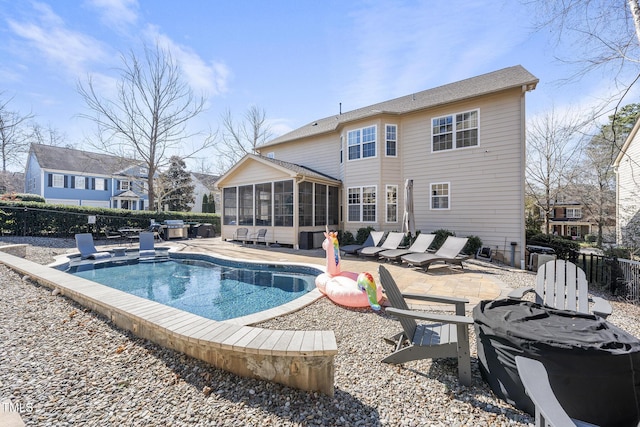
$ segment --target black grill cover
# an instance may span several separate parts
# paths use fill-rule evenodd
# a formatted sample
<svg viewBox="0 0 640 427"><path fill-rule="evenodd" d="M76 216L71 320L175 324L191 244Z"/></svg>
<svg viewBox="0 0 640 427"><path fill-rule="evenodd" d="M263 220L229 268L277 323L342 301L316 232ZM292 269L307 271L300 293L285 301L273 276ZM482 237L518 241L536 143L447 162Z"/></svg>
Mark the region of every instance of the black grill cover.
<svg viewBox="0 0 640 427"><path fill-rule="evenodd" d="M617 327L593 315L556 309L526 301L500 300L483 301L474 308L473 313L481 373L496 395L513 405L533 415L535 406L525 392L516 369L515 357L519 355L542 361L549 375L550 383L559 401L567 413L573 418L603 426L636 426L640 420L640 340Z"/></svg>

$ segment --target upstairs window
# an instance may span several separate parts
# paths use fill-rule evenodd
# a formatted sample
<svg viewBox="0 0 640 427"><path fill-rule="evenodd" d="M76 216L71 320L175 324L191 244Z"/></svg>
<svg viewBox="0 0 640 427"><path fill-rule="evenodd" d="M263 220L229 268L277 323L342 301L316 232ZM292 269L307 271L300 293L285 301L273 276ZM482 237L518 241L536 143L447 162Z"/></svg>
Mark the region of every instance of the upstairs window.
<svg viewBox="0 0 640 427"><path fill-rule="evenodd" d="M582 218L581 208L567 208L566 211L566 218Z"/></svg>
<svg viewBox="0 0 640 427"><path fill-rule="evenodd" d="M52 177L52 187L57 188L64 188L64 175L58 174L53 174Z"/></svg>
<svg viewBox="0 0 640 427"><path fill-rule="evenodd" d="M478 117L479 113L478 109L453 115L444 116L432 119L432 151L441 151L469 147L478 145L479 141L478 135L479 123Z"/></svg>
<svg viewBox="0 0 640 427"><path fill-rule="evenodd" d="M348 160L356 160L362 158L376 157L376 125L350 131L347 133L348 152Z"/></svg>
<svg viewBox="0 0 640 427"><path fill-rule="evenodd" d="M85 177L81 176L76 176L75 179L75 188L80 189L86 189L86 184Z"/></svg>
<svg viewBox="0 0 640 427"><path fill-rule="evenodd" d="M130 181L120 181L120 190L125 191L130 190L131 188L131 186Z"/></svg>
<svg viewBox="0 0 640 427"><path fill-rule="evenodd" d="M397 157L397 125L386 125L386 132L385 130L386 138L386 156L391 157Z"/></svg>

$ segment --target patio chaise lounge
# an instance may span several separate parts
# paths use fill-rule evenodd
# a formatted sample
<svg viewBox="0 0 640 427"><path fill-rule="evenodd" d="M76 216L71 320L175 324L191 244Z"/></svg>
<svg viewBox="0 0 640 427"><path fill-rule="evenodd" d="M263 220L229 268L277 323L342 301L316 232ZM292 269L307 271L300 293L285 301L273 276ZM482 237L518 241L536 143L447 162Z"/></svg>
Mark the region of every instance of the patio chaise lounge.
<svg viewBox="0 0 640 427"><path fill-rule="evenodd" d="M452 358L457 358L459 383L467 386L471 384L471 371L468 326L473 324L473 319L464 315L467 299L420 294L401 293L395 281L385 266L379 265L379 275L381 284L391 305L385 311L390 314L397 317L402 326L403 331L384 340L395 346L395 350L381 361L385 363L401 364L406 362L423 359ZM410 299L435 302L441 304L452 304L455 308L455 315L449 314L435 314L422 311L410 310L405 298ZM416 320L428 321L426 324L418 324Z"/></svg>
<svg viewBox="0 0 640 427"><path fill-rule="evenodd" d="M408 248L404 249L396 249L386 250L379 253L379 258L383 258L383 259L397 262L401 261L401 257L404 255L414 253L426 253L429 247L432 243L435 238L435 234L419 234L416 238L412 245Z"/></svg>
<svg viewBox="0 0 640 427"><path fill-rule="evenodd" d="M95 247L92 234L90 233L79 233L75 234L76 246L81 255L81 259L94 259L109 258L113 255L107 251L98 251Z"/></svg>
<svg viewBox="0 0 640 427"><path fill-rule="evenodd" d="M370 231L369 235L363 244L357 244L345 245L344 247L340 247L340 251L341 251L343 255L358 255L361 250L366 247L375 247L379 245L384 235L384 231Z"/></svg>
<svg viewBox="0 0 640 427"><path fill-rule="evenodd" d="M404 237L404 233L398 232L390 232L380 246L371 246L360 249L359 256L372 257L377 257L380 252L387 250L397 249L403 241Z"/></svg>
<svg viewBox="0 0 640 427"><path fill-rule="evenodd" d="M448 264L456 264L463 268L462 261L468 258L468 256L460 254L469 239L450 236L449 235L440 248L434 253L415 253L404 255L400 259L410 265L417 267L422 267L426 272L432 263L439 262L444 262Z"/></svg>

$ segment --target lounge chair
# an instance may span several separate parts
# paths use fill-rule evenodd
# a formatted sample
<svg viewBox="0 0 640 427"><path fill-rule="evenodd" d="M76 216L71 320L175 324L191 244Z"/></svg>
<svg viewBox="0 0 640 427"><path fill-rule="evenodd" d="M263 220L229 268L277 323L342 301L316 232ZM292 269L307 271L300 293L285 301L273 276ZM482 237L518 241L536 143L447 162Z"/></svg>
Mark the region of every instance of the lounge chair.
<svg viewBox="0 0 640 427"><path fill-rule="evenodd" d="M402 256L407 254L416 253L426 253L429 247L435 238L435 234L419 234L416 239L410 247L406 249L398 249L386 250L379 253L379 258L392 261L400 261Z"/></svg>
<svg viewBox="0 0 640 427"><path fill-rule="evenodd" d="M139 258L150 258L155 257L156 252L155 250L154 243L155 237L153 232L142 232L139 236Z"/></svg>
<svg viewBox="0 0 640 427"><path fill-rule="evenodd" d="M516 355L515 360L520 379L524 386L527 393L535 405L535 415L536 427L544 427L551 426L558 427L562 426L591 427L597 427L596 425L586 422L573 419L567 414L556 397L550 384L547 372L544 366L540 361Z"/></svg>
<svg viewBox="0 0 640 427"><path fill-rule="evenodd" d="M360 250L359 255L367 257L376 257L377 259L379 253L386 250L397 249L403 241L404 237L404 233L398 232L390 232L380 246L374 246L366 247Z"/></svg>
<svg viewBox="0 0 640 427"><path fill-rule="evenodd" d="M395 346L393 353L381 360L385 363L399 364L411 361L430 358L457 358L459 383L467 386L471 384L471 373L468 326L473 324L473 319L465 316L465 309L466 299L419 294L401 293L389 271L382 264L379 268L380 282L392 307L386 308L386 312L397 317L402 326L403 331L385 340ZM404 298L450 304L455 306L456 315L434 314L410 309ZM423 320L431 323L425 324L418 324L415 320Z"/></svg>
<svg viewBox="0 0 640 427"><path fill-rule="evenodd" d="M588 284L585 272L574 264L564 260L552 260L540 266L536 276L536 288L517 288L508 295L510 299L521 299L529 292L535 292L535 302L560 309L589 313L589 303L593 301L592 313L600 317L605 318L611 314L612 308L607 300L597 297L589 298L588 293Z"/></svg>
<svg viewBox="0 0 640 427"><path fill-rule="evenodd" d="M343 255L358 255L361 250L366 247L375 247L379 245L384 235L384 231L371 231L369 235L363 244L359 244L345 245L344 247L340 247L340 251L341 251Z"/></svg>
<svg viewBox="0 0 640 427"><path fill-rule="evenodd" d="M75 234L76 246L81 255L81 259L96 259L109 258L113 255L107 251L98 251L95 247L92 234L90 233L79 233Z"/></svg>
<svg viewBox="0 0 640 427"><path fill-rule="evenodd" d="M448 264L456 264L463 268L462 261L467 259L469 256L461 255L461 251L465 246L468 240L467 238L461 238L450 236L448 236L442 246L434 253L416 253L404 255L400 259L410 265L417 267L422 267L426 272L432 263L439 262L444 262Z"/></svg>

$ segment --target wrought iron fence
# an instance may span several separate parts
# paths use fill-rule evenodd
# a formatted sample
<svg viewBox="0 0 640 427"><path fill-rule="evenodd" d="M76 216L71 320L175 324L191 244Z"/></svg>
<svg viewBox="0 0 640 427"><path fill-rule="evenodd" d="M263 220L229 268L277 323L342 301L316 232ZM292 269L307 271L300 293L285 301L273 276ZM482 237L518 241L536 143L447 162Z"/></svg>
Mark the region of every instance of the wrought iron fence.
<svg viewBox="0 0 640 427"><path fill-rule="evenodd" d="M590 287L599 289L615 295L621 296L634 303L640 303L640 262L624 259L620 259L593 254L581 254L577 255L575 262L585 271Z"/></svg>
<svg viewBox="0 0 640 427"><path fill-rule="evenodd" d="M618 265L621 278L626 289L626 296L627 300L636 304L640 302L640 262L626 259L618 259Z"/></svg>

